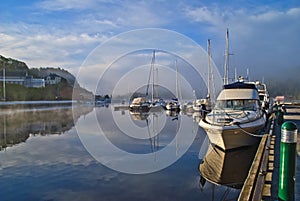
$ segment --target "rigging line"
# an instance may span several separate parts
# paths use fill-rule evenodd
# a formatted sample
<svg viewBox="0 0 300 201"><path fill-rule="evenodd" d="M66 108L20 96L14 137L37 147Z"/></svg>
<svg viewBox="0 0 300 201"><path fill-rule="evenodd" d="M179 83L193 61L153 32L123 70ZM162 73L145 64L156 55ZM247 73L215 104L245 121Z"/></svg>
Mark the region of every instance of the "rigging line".
<svg viewBox="0 0 300 201"><path fill-rule="evenodd" d="M251 133L243 129L238 123L237 121L234 125L238 126L243 132L254 137L263 137L263 135L259 135Z"/></svg>

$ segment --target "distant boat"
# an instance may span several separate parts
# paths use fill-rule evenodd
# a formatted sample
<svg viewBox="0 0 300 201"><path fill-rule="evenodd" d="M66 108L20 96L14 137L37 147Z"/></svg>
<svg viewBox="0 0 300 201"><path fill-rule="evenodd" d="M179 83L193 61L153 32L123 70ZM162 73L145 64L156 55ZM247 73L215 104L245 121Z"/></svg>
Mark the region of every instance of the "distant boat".
<svg viewBox="0 0 300 201"><path fill-rule="evenodd" d="M180 110L186 112L194 112L193 107L193 103L191 102L186 102L182 104L180 104Z"/></svg>
<svg viewBox="0 0 300 201"><path fill-rule="evenodd" d="M200 112L202 110L203 106L204 104L205 106L206 100L207 99L196 99L193 103L193 110L196 112Z"/></svg>
<svg viewBox="0 0 300 201"><path fill-rule="evenodd" d="M262 108L267 111L269 109L270 101L269 94L267 89L266 84L262 83L258 81L255 84L258 90L259 96L260 101L261 105Z"/></svg>
<svg viewBox="0 0 300 201"><path fill-rule="evenodd" d="M147 101L145 97L137 97L139 98L134 98L132 102L129 106L130 110L133 111L142 111L144 112L149 111L150 107L149 108L150 104L149 101Z"/></svg>
<svg viewBox="0 0 300 201"><path fill-rule="evenodd" d="M260 132L264 127L266 121L261 108L259 105L259 98L256 85L242 82L236 82L228 85L224 85L224 89L220 92L214 109L209 113L200 121L199 125L206 130L206 131L211 143L225 150L252 145L260 140Z"/></svg>
<svg viewBox="0 0 300 201"><path fill-rule="evenodd" d="M166 109L169 110L179 111L180 109L180 105L177 98L173 98L173 99L167 102L166 105Z"/></svg>
<svg viewBox="0 0 300 201"><path fill-rule="evenodd" d="M163 99L159 98L159 93L158 87L159 89L158 80L158 67L155 68L155 51L153 51L153 54L151 64L151 70L149 76L149 78L148 87L149 85L151 73L152 75L152 91L150 105L150 110L153 112L158 111L162 111L160 110L165 109L166 103ZM155 69L156 71L156 80L155 79ZM155 84L155 80L156 82ZM152 73L151 72L152 70Z"/></svg>
<svg viewBox="0 0 300 201"><path fill-rule="evenodd" d="M207 97L204 99L196 99L193 104L193 108L195 112L202 112L203 114L206 113L211 110L211 99L210 95L211 87L211 80L213 76L212 77L211 64L211 58L210 43L210 39L208 39L207 51L208 53L208 71L207 76L208 74L207 83Z"/></svg>
<svg viewBox="0 0 300 201"><path fill-rule="evenodd" d="M155 55L155 51L153 51L153 53L150 70L148 82L146 92L146 96L144 97L138 97L134 98L132 102L129 106L129 109L132 111L148 112L153 105L154 95L154 69ZM148 96L150 81L151 73L153 78L152 81L152 96L151 101L147 98Z"/></svg>
<svg viewBox="0 0 300 201"><path fill-rule="evenodd" d="M179 95L178 80L178 70L177 61L175 61L176 67L176 98L171 99L170 101L166 102L166 108L167 110L171 110L180 111L180 104L178 100Z"/></svg>

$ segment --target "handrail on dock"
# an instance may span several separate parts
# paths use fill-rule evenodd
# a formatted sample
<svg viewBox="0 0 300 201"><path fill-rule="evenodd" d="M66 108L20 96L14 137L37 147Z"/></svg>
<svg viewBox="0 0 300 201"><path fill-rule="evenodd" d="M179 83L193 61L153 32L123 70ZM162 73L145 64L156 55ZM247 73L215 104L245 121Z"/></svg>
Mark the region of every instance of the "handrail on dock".
<svg viewBox="0 0 300 201"><path fill-rule="evenodd" d="M267 171L269 153L270 145L271 134L265 134L262 138L259 146L248 175L242 189L238 199L239 201L260 200L261 201L264 184L265 179ZM272 121L271 125L272 123L273 125L273 119ZM271 131L272 129L272 124L271 126Z"/></svg>

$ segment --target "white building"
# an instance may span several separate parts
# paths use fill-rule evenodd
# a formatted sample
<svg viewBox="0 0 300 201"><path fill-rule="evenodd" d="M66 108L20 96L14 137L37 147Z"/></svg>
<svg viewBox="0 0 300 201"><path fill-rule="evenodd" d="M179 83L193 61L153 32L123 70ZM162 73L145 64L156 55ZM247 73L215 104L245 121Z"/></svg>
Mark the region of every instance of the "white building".
<svg viewBox="0 0 300 201"><path fill-rule="evenodd" d="M45 78L45 84L48 85L54 85L61 82L61 77L56 74L52 73L50 74L46 77Z"/></svg>

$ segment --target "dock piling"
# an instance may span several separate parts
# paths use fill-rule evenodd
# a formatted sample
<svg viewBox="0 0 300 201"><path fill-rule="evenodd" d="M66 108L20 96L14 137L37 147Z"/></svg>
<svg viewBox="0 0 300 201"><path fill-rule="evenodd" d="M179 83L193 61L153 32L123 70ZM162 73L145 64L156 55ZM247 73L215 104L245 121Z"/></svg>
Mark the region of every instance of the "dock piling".
<svg viewBox="0 0 300 201"><path fill-rule="evenodd" d="M278 196L279 200L288 201L286 200L293 201L295 198L295 191L294 193L295 188L295 184L296 162L296 153L297 137L298 129L296 124L290 121L286 121L288 122L283 123L281 127L281 131L280 154L280 160L279 177L279 181Z"/></svg>

